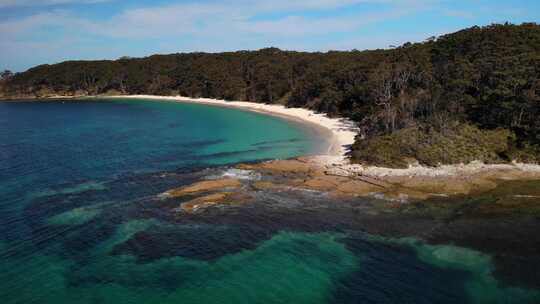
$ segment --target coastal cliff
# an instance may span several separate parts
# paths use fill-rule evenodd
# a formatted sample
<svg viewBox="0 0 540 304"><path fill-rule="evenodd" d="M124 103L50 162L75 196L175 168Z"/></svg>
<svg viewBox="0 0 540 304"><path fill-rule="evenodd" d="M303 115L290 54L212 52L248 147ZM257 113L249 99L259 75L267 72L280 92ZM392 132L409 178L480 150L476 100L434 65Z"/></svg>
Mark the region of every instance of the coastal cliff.
<svg viewBox="0 0 540 304"><path fill-rule="evenodd" d="M3 99L48 98L70 96L150 94L168 96L185 96L249 101L307 108L333 116L347 117L358 124L360 133L350 155L353 162L396 168L403 168L416 163L429 166L464 163L476 160L487 163L536 162L540 160L540 74L540 26L532 23L518 25L505 24L471 28L439 37L433 37L422 43L407 43L397 48L385 50L314 53L283 51L274 48L214 54L200 53L157 55L144 58L126 58L113 61L70 61L52 65L41 65L6 79L0 93Z"/></svg>

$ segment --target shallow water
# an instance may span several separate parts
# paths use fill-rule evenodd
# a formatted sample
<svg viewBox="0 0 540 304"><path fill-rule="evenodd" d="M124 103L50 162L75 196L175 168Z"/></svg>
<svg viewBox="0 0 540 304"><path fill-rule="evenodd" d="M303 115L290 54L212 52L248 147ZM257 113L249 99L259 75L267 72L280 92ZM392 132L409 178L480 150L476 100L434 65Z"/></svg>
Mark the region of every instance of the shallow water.
<svg viewBox="0 0 540 304"><path fill-rule="evenodd" d="M160 199L158 195L166 190L206 178L233 175L242 179L258 179L252 173L227 167L235 162L291 157L317 151L324 146L313 131L281 119L242 111L189 104L121 100L117 101L0 103L0 232L0 297L3 303L534 303L540 300L538 292L524 287L503 285L493 276L493 262L490 256L470 249L448 245L428 245L412 238L390 239L369 235L341 222L363 202L332 203L319 193L259 193L257 204L231 209L219 209L197 216L179 215L172 211L181 202Z"/></svg>

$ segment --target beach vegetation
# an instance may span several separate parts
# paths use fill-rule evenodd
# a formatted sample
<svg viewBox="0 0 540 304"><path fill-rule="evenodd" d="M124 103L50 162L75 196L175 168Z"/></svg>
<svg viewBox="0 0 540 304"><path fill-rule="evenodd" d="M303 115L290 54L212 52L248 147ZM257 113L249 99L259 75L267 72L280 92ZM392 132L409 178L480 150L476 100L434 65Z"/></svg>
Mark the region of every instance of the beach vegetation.
<svg viewBox="0 0 540 304"><path fill-rule="evenodd" d="M244 51L220 53L189 53L151 56L143 58L123 58L113 61L69 61L52 65L42 65L8 77L4 85L4 97L56 95L135 94L177 95L258 102L307 108L333 116L346 116L357 123L360 133L351 155L353 161L400 167L407 165L404 159L413 159L422 164L429 165L466 162L476 160L495 162L518 160L538 162L540 158L540 43L540 26L533 23L514 25L506 23L480 27L476 26L439 37L431 37L420 43L408 43L391 49L364 51L295 52L269 48L256 51Z"/></svg>
<svg viewBox="0 0 540 304"><path fill-rule="evenodd" d="M4 71L0 73L0 80L7 80L13 76L13 72L9 70L4 70Z"/></svg>

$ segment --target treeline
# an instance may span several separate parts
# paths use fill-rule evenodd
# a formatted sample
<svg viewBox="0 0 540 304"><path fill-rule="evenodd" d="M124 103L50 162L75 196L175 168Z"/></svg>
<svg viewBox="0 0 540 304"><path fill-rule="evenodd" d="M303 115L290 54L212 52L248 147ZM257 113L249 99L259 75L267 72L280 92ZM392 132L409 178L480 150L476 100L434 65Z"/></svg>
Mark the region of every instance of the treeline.
<svg viewBox="0 0 540 304"><path fill-rule="evenodd" d="M42 97L50 95L139 94L178 95L283 104L293 107L304 107L334 115L347 116L357 122L361 131L351 153L353 160L386 166L401 167L413 161L431 165L482 160L488 162L501 162L513 160L528 161L540 161L540 26L532 23L518 25L505 24L471 28L415 44L407 43L394 49L386 50L314 53L283 51L275 48L214 54L201 53L158 55L142 58L124 58L114 61L70 61L52 65L42 65L4 79L3 97Z"/></svg>

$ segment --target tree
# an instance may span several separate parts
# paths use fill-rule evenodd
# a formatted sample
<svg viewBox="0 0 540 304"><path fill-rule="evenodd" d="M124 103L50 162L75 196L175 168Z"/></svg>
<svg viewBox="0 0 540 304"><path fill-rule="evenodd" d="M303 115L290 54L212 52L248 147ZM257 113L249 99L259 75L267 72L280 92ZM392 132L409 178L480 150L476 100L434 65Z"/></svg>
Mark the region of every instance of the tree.
<svg viewBox="0 0 540 304"><path fill-rule="evenodd" d="M2 80L6 80L12 77L14 73L9 70L5 70L1 73L0 74L0 79Z"/></svg>
<svg viewBox="0 0 540 304"><path fill-rule="evenodd" d="M200 53L157 55L144 58L124 58L114 61L70 61L52 65L41 65L15 75L8 71L3 73L2 89L4 95L15 96L21 92L38 95L42 89L60 94L69 94L77 91L89 94L101 94L116 90L126 94L177 94L194 97L203 97L284 104L293 107L303 107L330 114L349 117L358 124L366 142L355 147L373 152L373 146L367 147L379 139L383 149L389 138L395 138L396 156L415 155L414 150L427 151L425 145L432 147L435 137L446 146L461 136L468 138L462 144L471 147L471 134L481 134L496 129L503 129L515 134L508 141L520 152L526 151L540 162L540 66L540 26L533 24L514 25L506 24L471 28L438 37L431 37L422 43L407 43L400 47L367 51L331 51L324 53L282 51L276 48L222 53ZM456 160L437 152L426 164ZM496 159L499 149L486 152L496 156L487 159ZM409 135L410 141L398 137ZM420 153L417 159L428 159ZM360 160L365 153L356 153ZM472 128L459 128L462 124ZM476 127L478 132L468 132ZM465 158L465 152L458 153Z"/></svg>

